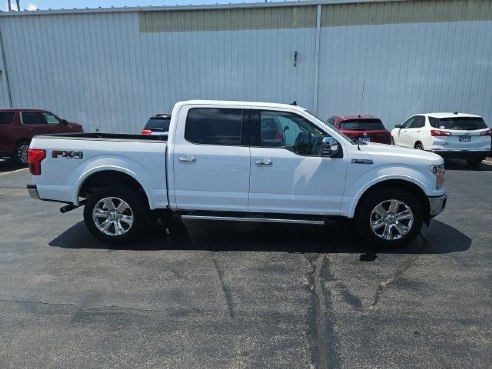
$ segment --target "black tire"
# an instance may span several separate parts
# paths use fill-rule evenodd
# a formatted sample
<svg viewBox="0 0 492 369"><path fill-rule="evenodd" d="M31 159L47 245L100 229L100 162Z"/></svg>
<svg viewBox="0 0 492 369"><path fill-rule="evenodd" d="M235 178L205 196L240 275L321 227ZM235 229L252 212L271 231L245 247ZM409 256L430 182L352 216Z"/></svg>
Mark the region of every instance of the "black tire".
<svg viewBox="0 0 492 369"><path fill-rule="evenodd" d="M408 191L386 187L373 191L363 198L358 206L355 218L356 227L359 233L365 242L371 245L389 248L402 246L412 241L418 234L422 228L423 220L423 213L422 206L417 197ZM394 204L401 203L394 211L390 211L389 205L391 200L397 200ZM411 213L405 213L405 217L411 214L413 220L403 219L403 212L410 209ZM381 217L376 210L379 205L385 212ZM400 233L399 229L406 229L405 235ZM401 220L395 218L394 214L400 214ZM372 226L378 227L374 232ZM386 233L390 237L384 237Z"/></svg>
<svg viewBox="0 0 492 369"><path fill-rule="evenodd" d="M414 148L420 150L424 150L424 147L422 143L418 142L416 143Z"/></svg>
<svg viewBox="0 0 492 369"><path fill-rule="evenodd" d="M30 143L27 141L21 141L17 143L14 153L13 158L16 163L20 165L25 166L28 164L28 157L27 155Z"/></svg>
<svg viewBox="0 0 492 369"><path fill-rule="evenodd" d="M119 186L108 186L93 194L87 199L84 210L84 217L85 223L89 231L98 239L107 244L120 244L129 243L135 240L137 236L145 230L149 222L149 217L150 213L146 196L138 190ZM112 203L113 213L108 208L108 203ZM106 233L101 227L108 226ZM103 204L103 199L107 200L106 204ZM99 212L99 216L94 215Z"/></svg>
<svg viewBox="0 0 492 369"><path fill-rule="evenodd" d="M393 137L391 137L390 140L390 145L395 145L395 143Z"/></svg>
<svg viewBox="0 0 492 369"><path fill-rule="evenodd" d="M481 162L486 158L481 157L479 158L467 159L467 161L468 165L472 167L476 167L480 166Z"/></svg>

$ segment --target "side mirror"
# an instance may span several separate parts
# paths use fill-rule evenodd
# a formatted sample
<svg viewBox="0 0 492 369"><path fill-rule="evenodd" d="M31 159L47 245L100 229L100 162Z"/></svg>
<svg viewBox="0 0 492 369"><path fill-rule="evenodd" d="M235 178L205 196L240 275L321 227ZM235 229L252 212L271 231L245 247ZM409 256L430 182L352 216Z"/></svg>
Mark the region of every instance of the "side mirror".
<svg viewBox="0 0 492 369"><path fill-rule="evenodd" d="M395 128L400 128L403 126L401 124L397 124L396 123Z"/></svg>
<svg viewBox="0 0 492 369"><path fill-rule="evenodd" d="M65 119L61 119L60 124L66 126L68 125L68 121Z"/></svg>
<svg viewBox="0 0 492 369"><path fill-rule="evenodd" d="M338 142L334 138L330 136L327 136L322 139L321 146L321 151L320 156L323 157L337 157L340 153L340 147Z"/></svg>

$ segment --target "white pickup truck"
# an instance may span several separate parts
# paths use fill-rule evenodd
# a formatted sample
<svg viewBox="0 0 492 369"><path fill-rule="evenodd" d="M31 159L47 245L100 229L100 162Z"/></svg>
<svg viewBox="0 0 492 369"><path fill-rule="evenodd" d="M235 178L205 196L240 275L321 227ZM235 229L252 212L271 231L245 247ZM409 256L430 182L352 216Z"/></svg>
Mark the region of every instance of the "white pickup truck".
<svg viewBox="0 0 492 369"><path fill-rule="evenodd" d="M224 220L311 223L322 224L330 218L341 217L352 219L363 240L373 245L400 246L415 238L422 226L444 209L447 198L444 187L444 166L442 157L432 153L372 143L356 143L300 106L268 103L224 101L184 101L176 104L172 112L168 137L118 134L88 133L37 136L30 142L29 165L33 181L27 188L31 197L68 204L60 209L63 213L85 204L84 221L93 236L107 243L131 242L148 227L151 213L174 214L189 218Z"/></svg>

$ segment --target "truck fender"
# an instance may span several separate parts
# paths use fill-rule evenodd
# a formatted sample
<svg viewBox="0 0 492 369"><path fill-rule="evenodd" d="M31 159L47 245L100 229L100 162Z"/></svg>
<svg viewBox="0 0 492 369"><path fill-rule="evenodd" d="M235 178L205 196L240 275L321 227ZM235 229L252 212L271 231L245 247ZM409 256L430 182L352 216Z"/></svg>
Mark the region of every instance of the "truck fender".
<svg viewBox="0 0 492 369"><path fill-rule="evenodd" d="M409 174L381 174L376 178L369 180L364 176L355 182L350 188L358 188L358 189L354 196L346 196L352 199L348 205L347 214L347 218L353 218L358 204L365 193L375 186L382 183L393 180L401 180L412 184L421 189L424 194L428 195L430 192L428 188L420 178L418 178L423 176L418 172L409 168L404 168Z"/></svg>
<svg viewBox="0 0 492 369"><path fill-rule="evenodd" d="M150 209L154 208L153 200L147 185L151 179L150 174L143 166L133 161L126 158L100 156L84 163L81 167L77 168L72 175L71 182L75 182L74 189L72 193L72 201L74 205L79 205L79 194L82 187L86 180L96 173L104 171L115 171L123 173L133 178L143 189L149 202Z"/></svg>

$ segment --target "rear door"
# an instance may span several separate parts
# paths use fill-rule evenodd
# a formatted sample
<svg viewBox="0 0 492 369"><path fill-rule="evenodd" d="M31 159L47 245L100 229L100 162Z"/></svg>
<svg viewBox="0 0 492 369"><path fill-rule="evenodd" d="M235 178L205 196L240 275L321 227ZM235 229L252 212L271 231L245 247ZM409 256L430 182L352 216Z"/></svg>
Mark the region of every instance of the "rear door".
<svg viewBox="0 0 492 369"><path fill-rule="evenodd" d="M48 125L47 121L42 112L31 112L25 111L21 113L21 123L23 132L25 137L31 138L35 135L38 135L50 133L55 133L54 128Z"/></svg>
<svg viewBox="0 0 492 369"><path fill-rule="evenodd" d="M449 133L449 136L441 136L439 140L445 140L447 144L446 150L485 151L490 150L491 139L490 132L484 120L480 117L455 117L436 119L438 118L429 117L429 119L431 126Z"/></svg>
<svg viewBox="0 0 492 369"><path fill-rule="evenodd" d="M171 160L174 172L173 183L169 184L170 201L179 210L199 210L232 211L246 212L248 205L249 179L250 173L250 151L247 130L249 126L249 119L248 112L240 107L236 108L190 107L184 106L180 112L176 129L174 133L174 145Z"/></svg>

